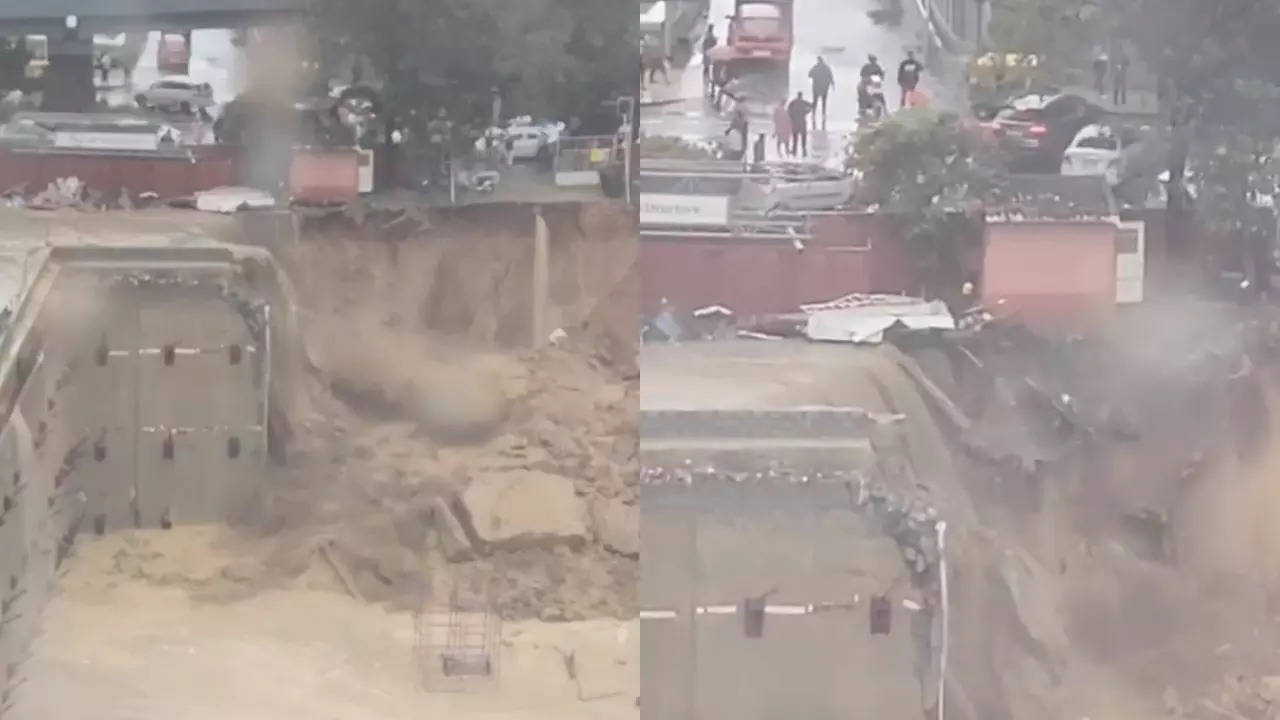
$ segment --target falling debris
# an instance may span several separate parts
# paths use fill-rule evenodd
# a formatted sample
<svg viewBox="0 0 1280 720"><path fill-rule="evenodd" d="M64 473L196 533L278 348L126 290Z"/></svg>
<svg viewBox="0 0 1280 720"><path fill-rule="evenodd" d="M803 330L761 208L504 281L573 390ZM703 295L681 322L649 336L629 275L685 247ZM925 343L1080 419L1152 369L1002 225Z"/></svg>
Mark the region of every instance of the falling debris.
<svg viewBox="0 0 1280 720"><path fill-rule="evenodd" d="M52 182L42 191L35 196L27 205L33 209L50 210L71 207L79 207L83 205L86 187L79 178L73 176L60 178Z"/></svg>

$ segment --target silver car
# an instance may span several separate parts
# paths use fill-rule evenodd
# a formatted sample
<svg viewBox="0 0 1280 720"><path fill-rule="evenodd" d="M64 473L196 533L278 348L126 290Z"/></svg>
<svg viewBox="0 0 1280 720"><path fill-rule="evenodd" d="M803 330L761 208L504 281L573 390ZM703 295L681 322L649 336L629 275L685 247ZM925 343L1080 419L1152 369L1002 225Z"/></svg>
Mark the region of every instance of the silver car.
<svg viewBox="0 0 1280 720"><path fill-rule="evenodd" d="M177 77L167 77L154 83L146 90L137 94L135 99L139 107L146 109L178 110L188 114L199 108L206 108L214 104L212 88L208 83L197 83L187 78Z"/></svg>

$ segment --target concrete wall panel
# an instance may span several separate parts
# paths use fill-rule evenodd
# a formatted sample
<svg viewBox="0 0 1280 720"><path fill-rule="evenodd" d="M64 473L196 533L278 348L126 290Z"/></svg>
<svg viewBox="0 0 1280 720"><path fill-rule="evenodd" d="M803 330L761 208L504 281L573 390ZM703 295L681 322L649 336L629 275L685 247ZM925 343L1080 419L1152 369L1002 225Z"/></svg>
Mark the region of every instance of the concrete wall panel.
<svg viewBox="0 0 1280 720"><path fill-rule="evenodd" d="M260 399L254 385L253 353L246 350L248 346L241 345L241 358L238 364L230 364L227 353L217 351L198 354L176 354L171 365L165 365L163 354L146 354L139 359L142 382L139 394L140 407L138 419L140 427L162 427L180 429L257 425ZM220 392L211 392L210 388L219 388Z"/></svg>
<svg viewBox="0 0 1280 720"><path fill-rule="evenodd" d="M642 493L642 544L641 607L649 611L670 607L680 612L680 619L646 620L642 636L642 681L646 690L642 711L649 718L764 720L792 715L821 720L847 717L852 707L859 717L918 717L922 707L920 685L913 672L917 649L910 633L910 614L900 602L910 593L910 581L898 547L865 512L855 508L844 484L771 482L713 482L645 487ZM748 597L762 596L779 613L791 608L828 604L829 610L799 614L766 614L762 637L747 637L741 605ZM893 602L893 626L888 636L870 634L870 597L887 594ZM689 623L686 602L707 609Z"/></svg>
<svg viewBox="0 0 1280 720"><path fill-rule="evenodd" d="M96 533L109 532L136 527L134 507L136 470L135 456L137 435L131 427L114 427L90 437L88 443L88 457L83 463L84 471L92 475L89 494L96 499L90 503L97 507L98 513L87 518L85 530Z"/></svg>
<svg viewBox="0 0 1280 720"><path fill-rule="evenodd" d="M142 354L140 359L143 382L140 389L139 424L143 427L159 426L177 428L233 427L257 424L259 393L254 391L256 346L243 320L223 299L166 300L162 305L145 305L140 313Z"/></svg>
<svg viewBox="0 0 1280 720"><path fill-rule="evenodd" d="M239 514L254 492L260 477L264 451L260 433L246 433L220 430L204 432L176 433L174 442L173 481L171 500L171 519L174 524L186 524L224 521ZM239 442L238 457L231 457L230 442L233 437ZM144 487L150 487L145 480Z"/></svg>
<svg viewBox="0 0 1280 720"><path fill-rule="evenodd" d="M696 513L675 511L665 514L642 512L640 524L642 558L659 558L655 561L644 560L639 589L641 609L652 614L642 621L641 644L641 686L645 688L641 711L644 719L692 720L695 697L695 673L694 616L697 576L696 544L697 518Z"/></svg>
<svg viewBox="0 0 1280 720"><path fill-rule="evenodd" d="M54 283L42 305L34 305L15 327L34 321L35 331L21 335L9 354L7 383L15 406L0 431L0 709L10 704L21 681L20 663L39 626L40 613L54 589L59 564L73 531L96 533L174 522L213 522L236 518L256 496L267 451L260 420L266 391L263 366L240 310L223 298L217 280L226 278L226 269L187 278L185 270L123 276L106 266L88 264L39 280ZM164 457L165 425L189 428L174 433L173 458ZM165 366L163 347L174 345L174 363ZM239 363L230 362L230 345L240 346Z"/></svg>

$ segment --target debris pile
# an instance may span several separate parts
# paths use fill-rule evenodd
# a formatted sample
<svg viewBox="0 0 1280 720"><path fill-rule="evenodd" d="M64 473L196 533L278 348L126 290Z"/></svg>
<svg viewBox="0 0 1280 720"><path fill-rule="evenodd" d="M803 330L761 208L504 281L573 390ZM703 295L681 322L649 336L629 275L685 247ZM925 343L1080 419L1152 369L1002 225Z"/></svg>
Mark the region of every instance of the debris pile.
<svg viewBox="0 0 1280 720"><path fill-rule="evenodd" d="M268 575L305 577L313 567L341 566L360 597L400 607L411 607L427 583L456 572L493 574L499 607L506 618L572 620L603 616L630 617L635 612L638 539L636 496L636 422L639 383L635 367L634 254L622 251L635 232L601 208L587 208L566 223L550 219L554 247L552 277L575 289L555 296L556 341L534 350L503 349L529 342L526 287L501 287L528 276L524 227L514 224L510 233L434 217L429 237L405 239L391 254L383 243L307 236L293 260L303 281L302 316L311 370L304 379L308 408L298 408L288 472L275 483L267 512L256 521L268 531Z"/></svg>

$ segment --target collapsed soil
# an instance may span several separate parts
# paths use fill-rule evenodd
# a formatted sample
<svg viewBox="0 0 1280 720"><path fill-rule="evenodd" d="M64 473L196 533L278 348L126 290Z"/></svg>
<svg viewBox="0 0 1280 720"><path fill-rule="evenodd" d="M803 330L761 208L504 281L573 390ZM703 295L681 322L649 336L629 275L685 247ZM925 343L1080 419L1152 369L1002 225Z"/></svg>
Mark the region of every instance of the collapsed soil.
<svg viewBox="0 0 1280 720"><path fill-rule="evenodd" d="M117 717L248 718L261 719L470 717L605 720L634 717L638 683L638 622L604 619L571 623L513 622L504 624L496 682L472 684L465 692L429 692L429 679L416 659L423 645L412 613L391 611L346 597L337 578L314 572L234 599L224 594L247 579L235 570L244 566L246 538L222 526L193 526L81 539L45 612L44 633L36 641L26 671L30 681L19 688L15 715L31 720Z"/></svg>
<svg viewBox="0 0 1280 720"><path fill-rule="evenodd" d="M912 480L926 487L949 527L951 627L947 687L948 718L1046 718L1104 720L1176 717L1262 720L1280 714L1280 622L1275 527L1278 407L1275 326L1267 340L1241 340L1253 331L1238 310L1208 309L1190 302L1132 312L1110 335L1061 343L995 341L977 351L985 371L966 376L936 347L916 347L907 359L895 347L857 348L784 342L746 344L737 341L644 348L645 406L751 408L808 405L856 406L907 415L900 451ZM915 364L967 412L974 425L963 433L947 423L935 402L905 373L903 362ZM1031 393L1029 381L1072 409L1062 413Z"/></svg>
<svg viewBox="0 0 1280 720"><path fill-rule="evenodd" d="M533 215L528 207L497 206L429 218L429 225L408 233L379 226L374 219L305 228L299 244L283 259L298 287L299 316L309 366L300 376L290 419L294 436L286 467L269 486L263 509L247 526L263 534L270 549L263 563L265 576L297 576L318 562L339 562L359 598L406 609L421 601L424 589L457 574L486 577L495 587L494 603L504 617L555 620L635 616L637 559L605 548L597 533L583 544L547 543L488 549L462 564L445 561L429 517L434 498L451 499L484 474L534 470L569 479L584 505L600 500L632 507L635 502L638 378L636 369L637 281L634 217L624 205L555 206L544 211L549 231L550 291L546 325L556 337L533 337L530 317Z"/></svg>

